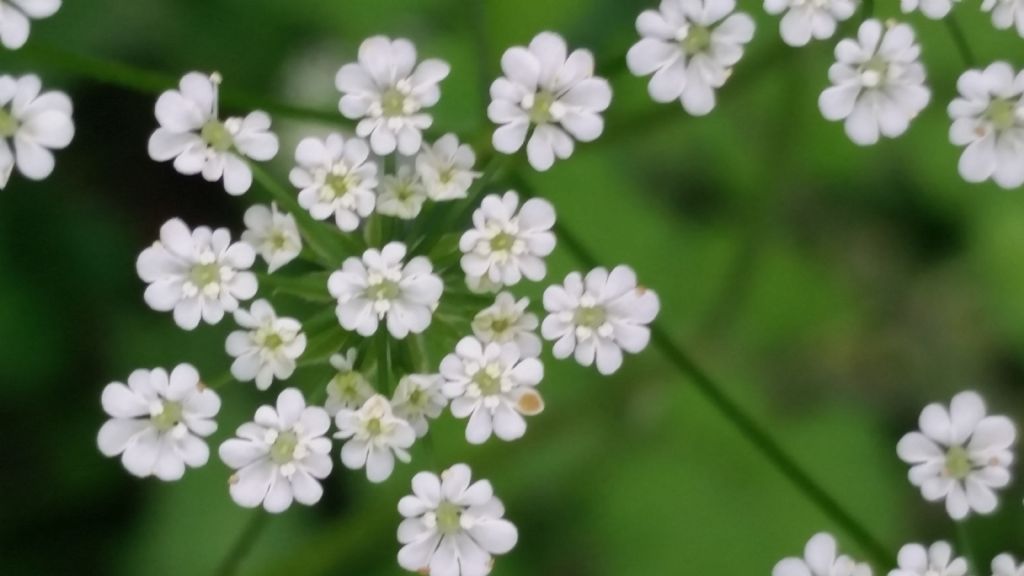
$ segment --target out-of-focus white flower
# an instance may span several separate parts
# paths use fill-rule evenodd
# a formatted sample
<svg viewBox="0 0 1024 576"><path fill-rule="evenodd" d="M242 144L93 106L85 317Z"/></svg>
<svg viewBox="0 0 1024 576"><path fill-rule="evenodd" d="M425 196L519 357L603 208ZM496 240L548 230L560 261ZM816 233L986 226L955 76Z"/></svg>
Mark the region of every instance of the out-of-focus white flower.
<svg viewBox="0 0 1024 576"><path fill-rule="evenodd" d="M290 173L290 182L299 189L298 201L316 220L326 220L333 215L337 225L341 230L348 232L355 230L362 219L367 217L373 212L376 201L375 189L378 184L376 163L368 161L369 149L365 141L357 138L345 138L338 134L330 134L325 139L307 138L299 143L295 153L297 165Z"/></svg>
<svg viewBox="0 0 1024 576"><path fill-rule="evenodd" d="M1024 71L1018 73L1006 62L996 62L981 70L967 70L958 80L959 97L951 102L948 111L953 120L949 137L955 145L966 146L959 162L959 172L967 182L980 182L990 179L1003 188L1014 188L1024 185Z"/></svg>
<svg viewBox="0 0 1024 576"><path fill-rule="evenodd" d="M527 47L514 46L505 52L501 60L504 76L493 81L490 90L492 101L488 108L488 117L500 127L494 132L492 140L496 151L511 155L524 146L531 125L535 127L527 145L527 154L530 164L539 171L549 170L556 158L568 159L574 151L574 140L589 142L596 140L603 131L604 123L601 113L609 107L612 95L611 87L605 79L594 76L594 59L590 50L578 49L569 54L564 38L552 32L543 32L535 37Z"/></svg>
<svg viewBox="0 0 1024 576"><path fill-rule="evenodd" d="M338 300L337 314L342 327L368 337L376 332L380 322L386 319L388 329L392 336L401 339L411 333L421 333L428 327L443 291L443 282L434 274L429 260L422 256L413 258L407 263L403 263L406 253L406 245L393 241L380 250L368 249L361 258L352 257L345 260L341 269L330 276L328 286L331 295Z"/></svg>
<svg viewBox="0 0 1024 576"><path fill-rule="evenodd" d="M566 358L575 351L575 358L582 366L590 366L596 361L598 371L603 374L613 374L622 364L622 352L637 353L646 347L650 338L649 324L654 320L660 308L659 299L654 292L639 286L634 271L626 266L617 266L609 272L603 268L597 268L588 273L585 279L577 271L568 275L563 285L553 285L544 292L544 305L549 314L542 323L541 332L544 338L554 342L553 351L556 358Z"/></svg>
<svg viewBox="0 0 1024 576"><path fill-rule="evenodd" d="M938 20L945 18L951 11L956 0L901 0L901 8L904 13L909 13L918 10L927 17L931 19Z"/></svg>
<svg viewBox="0 0 1024 576"><path fill-rule="evenodd" d="M377 155L386 155L398 150L402 155L411 156L418 152L422 143L422 131L432 126L432 117L423 111L437 103L440 97L439 82L449 75L450 67L445 61L430 58L418 64L415 46L406 39L392 40L383 36L375 36L364 41L359 48L358 63L347 64L340 69L336 77L336 87L343 94L338 107L345 117L359 121L356 131L360 137L369 138L372 149Z"/></svg>
<svg viewBox="0 0 1024 576"><path fill-rule="evenodd" d="M275 379L286 380L294 373L297 358L305 351L307 340L300 323L293 318L279 318L268 301L260 299L253 302L249 311L240 308L234 314L236 322L245 330L231 332L226 341L226 352L235 359L231 367L231 374L241 382L255 381L257 389L267 390Z"/></svg>
<svg viewBox="0 0 1024 576"><path fill-rule="evenodd" d="M836 541L832 535L825 533L819 533L810 539L805 548L805 552L803 558L787 558L777 563L772 572L772 576L872 576L872 570L868 564L860 563L845 555L838 555Z"/></svg>
<svg viewBox="0 0 1024 576"><path fill-rule="evenodd" d="M860 0L764 0L764 7L767 12L774 15L785 13L780 23L780 31L783 39L788 45L798 47L807 45L812 39L822 40L831 38L836 31L837 23L849 19L855 12Z"/></svg>
<svg viewBox="0 0 1024 576"><path fill-rule="evenodd" d="M467 441L473 444L482 444L493 434L505 441L516 440L525 434L526 422L522 415L533 416L543 411L544 403L536 388L544 374L543 366L537 358L523 358L516 344L484 344L474 337L465 337L458 343L455 352L442 359L440 371L444 379L443 392L451 400L451 413L458 418L469 418L466 430Z"/></svg>
<svg viewBox="0 0 1024 576"><path fill-rule="evenodd" d="M844 39L837 46L835 52L837 62L828 70L832 86L823 91L819 99L819 108L826 119L834 121L845 120L845 131L854 143L861 145L875 144L881 136L893 138L903 134L913 119L926 107L930 100L930 92L925 85L925 69L919 60L920 50L911 27L906 24L884 25L877 20L869 20L861 24L857 39Z"/></svg>
<svg viewBox="0 0 1024 576"><path fill-rule="evenodd" d="M15 166L23 176L32 180L41 180L49 176L54 168L55 160L50 150L66 148L73 139L75 131L72 119L72 102L65 93L57 91L41 93L42 85L38 76L28 75L17 78L3 74L0 78L0 189L6 188ZM7 11L14 10L0 1L0 35L6 26Z"/></svg>
<svg viewBox="0 0 1024 576"><path fill-rule="evenodd" d="M333 437L347 440L341 449L341 461L347 467L354 470L365 466L368 479L375 483L384 482L393 472L396 458L403 462L410 462L410 456L407 451L415 441L416 434L412 426L405 420L394 415L389 401L381 395L373 395L359 410L343 409L335 415L335 422L339 431Z"/></svg>
<svg viewBox="0 0 1024 576"><path fill-rule="evenodd" d="M507 292L498 294L494 303L477 314L472 322L472 326L475 336L484 344L494 342L499 344L514 343L518 347L523 357L539 357L542 347L541 340L536 331L540 324L537 316L527 311L529 304L529 298L523 298L517 301L513 295Z"/></svg>
<svg viewBox="0 0 1024 576"><path fill-rule="evenodd" d="M126 385L119 382L110 383L103 391L102 402L104 410L111 418L101 428L98 437L99 450L106 456L113 457L119 455L126 470L138 477L154 476L167 482L181 479L187 467L197 468L207 464L209 453L207 445L202 439L215 431L217 426L213 419L220 410L220 399L216 393L201 384L198 373L190 364L180 364L169 374L163 369L137 370L130 375Z"/></svg>
<svg viewBox="0 0 1024 576"><path fill-rule="evenodd" d="M472 148L466 144L461 144L455 134L445 134L432 145L424 145L416 160L416 170L428 197L435 201L445 201L466 198L468 189L472 186L474 180L480 177L480 173L473 171L476 158Z"/></svg>
<svg viewBox="0 0 1024 576"><path fill-rule="evenodd" d="M473 214L473 228L464 233L459 242L460 249L464 254L461 259L461 266L469 277L487 277L493 284L509 286L518 283L524 276L531 281L539 281L547 274L544 259L554 250L556 239L551 230L555 223L555 211L550 202L539 198L528 199L519 209L519 197L515 192L510 191L501 196L493 194L484 198L480 206Z"/></svg>
<svg viewBox="0 0 1024 576"><path fill-rule="evenodd" d="M426 472L418 473L412 480L412 495L401 498L398 508L404 519L398 529L398 540L403 546L398 554L398 563L406 570L439 576L485 576L491 572L493 562L492 555L506 554L516 545L518 534L515 526L503 518L505 510L500 500L494 496L491 484L486 479L471 483L471 470L466 464L457 464L438 475Z"/></svg>
<svg viewBox="0 0 1024 576"><path fill-rule="evenodd" d="M443 378L438 374L410 374L402 377L393 395L392 404L395 415L408 421L413 427L418 437L422 437L427 433L429 425L428 420L439 417L448 403L442 392Z"/></svg>
<svg viewBox="0 0 1024 576"><path fill-rule="evenodd" d="M327 385L327 399L325 406L332 417L341 409L358 409L375 393L374 389L363 374L354 368L358 352L355 348L351 348L344 354L333 354L328 361L338 371Z"/></svg>
<svg viewBox="0 0 1024 576"><path fill-rule="evenodd" d="M715 90L722 87L730 76L733 66L742 58L744 46L753 38L755 27L754 20L744 13L734 13L736 6L735 0L663 0L658 11L648 10L640 14L636 22L636 29L643 38L628 51L627 60L630 71L637 76L653 75L648 86L651 97L657 102L670 102L678 99L688 113L699 116L708 114L716 104Z"/></svg>
<svg viewBox="0 0 1024 576"><path fill-rule="evenodd" d="M238 471L230 478L230 495L236 503L249 509L262 505L267 512L278 513L290 507L293 501L309 506L321 500L323 490L319 481L329 475L334 465L330 457L331 441L326 435L330 427L330 418L324 409L316 406L307 406L301 392L293 387L279 393L275 406L263 405L256 412L254 421L244 424L237 429L238 438L227 440L220 446L219 453L225 464Z"/></svg>
<svg viewBox="0 0 1024 576"><path fill-rule="evenodd" d="M254 205L247 210L244 216L246 230L242 235L242 240L255 248L268 265L268 271L272 273L293 260L302 252L302 240L295 219L292 215L278 211L276 204L271 204L270 208L264 205Z"/></svg>
<svg viewBox="0 0 1024 576"><path fill-rule="evenodd" d="M173 160L175 169L182 174L189 175L201 174L206 181L215 182L223 178L225 190L231 195L240 195L248 191L252 183L252 174L245 158L261 161L271 160L277 153L279 145L277 137L270 131L271 119L264 111L253 112L244 117L232 117L220 121L218 107L219 75L206 75L195 72L183 76L178 89L164 92L157 101L155 113L160 126L150 138L148 147L150 156L158 162Z"/></svg>
<svg viewBox="0 0 1024 576"><path fill-rule="evenodd" d="M996 509L998 502L994 489L1006 487L1010 480L1009 467L1015 458L1011 450L1016 438L1016 430L1012 421L1003 416L987 416L984 400L976 392L963 392L954 397L948 410L942 404L931 404L922 411L919 423L921 431L907 434L900 441L897 447L898 456L910 465L909 478L912 484L919 487L924 498L929 501L945 500L948 514L955 520L965 519L972 510L981 514L988 514Z"/></svg>
<svg viewBox="0 0 1024 576"><path fill-rule="evenodd" d="M136 266L140 278L149 285L145 292L145 302L156 311L173 311L174 321L182 328L189 330L196 328L201 320L211 324L219 323L225 312L233 312L238 308L239 300L247 300L253 297L258 289L255 275L247 271L254 263L256 253L248 243L240 242L232 244L229 231L223 228L215 230L205 227L199 227L192 231L180 219L171 219L160 228L160 240L140 254Z"/></svg>
<svg viewBox="0 0 1024 576"><path fill-rule="evenodd" d="M1018 565L1014 557L1009 554L1002 554L993 559L991 567L993 576L1024 576L1024 564Z"/></svg>
<svg viewBox="0 0 1024 576"><path fill-rule="evenodd" d="M933 544L928 548L918 544L909 544L902 547L898 556L898 568L890 571L888 576L965 576L968 571L968 562L963 558L954 558L952 548L947 542L938 542Z"/></svg>
<svg viewBox="0 0 1024 576"><path fill-rule="evenodd" d="M993 25L998 29L1009 29L1015 26L1017 33L1024 38L1024 0L985 0L982 4L982 9L988 12L991 12Z"/></svg>
<svg viewBox="0 0 1024 576"><path fill-rule="evenodd" d="M402 165L398 169L396 174L383 176L381 181L379 194L377 200L377 212L383 215L395 217L406 220L414 219L420 214L423 205L427 198L427 192L421 180L414 167L410 165Z"/></svg>
<svg viewBox="0 0 1024 576"><path fill-rule="evenodd" d="M7 49L16 50L25 45L30 33L30 20L43 19L54 15L60 8L63 0L2 0L0 4L0 41Z"/></svg>

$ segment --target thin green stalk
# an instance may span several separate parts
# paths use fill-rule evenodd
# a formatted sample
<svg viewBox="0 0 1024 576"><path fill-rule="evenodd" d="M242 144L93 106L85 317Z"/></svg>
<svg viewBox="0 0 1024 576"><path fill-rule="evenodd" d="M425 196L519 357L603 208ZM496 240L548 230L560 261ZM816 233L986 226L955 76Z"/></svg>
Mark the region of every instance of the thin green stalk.
<svg viewBox="0 0 1024 576"><path fill-rule="evenodd" d="M257 510L253 515L215 572L216 576L233 576L237 574L243 561L268 524L269 514Z"/></svg>
<svg viewBox="0 0 1024 576"><path fill-rule="evenodd" d="M390 347L390 340L389 333L385 325L378 326L377 341L377 359L378 381L378 392L382 394L388 394L392 391L390 371L391 360Z"/></svg>
<svg viewBox="0 0 1024 576"><path fill-rule="evenodd" d="M973 545L973 541L970 536L970 531L968 527L968 522L966 519L961 521L955 521L957 541L962 556L966 558L970 566L968 573L981 575L984 566L980 562Z"/></svg>
<svg viewBox="0 0 1024 576"><path fill-rule="evenodd" d="M943 20L951 37L953 43L959 52L961 57L969 69L975 66L976 59L972 49L963 30L960 26L954 15L950 14Z"/></svg>

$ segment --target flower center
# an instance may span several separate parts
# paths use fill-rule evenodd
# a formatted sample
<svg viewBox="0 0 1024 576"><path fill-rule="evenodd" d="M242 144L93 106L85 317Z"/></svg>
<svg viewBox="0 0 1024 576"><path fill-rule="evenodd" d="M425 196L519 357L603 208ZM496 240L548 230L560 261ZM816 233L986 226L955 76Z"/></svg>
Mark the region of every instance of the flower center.
<svg viewBox="0 0 1024 576"><path fill-rule="evenodd" d="M151 421L158 431L165 432L175 427L181 421L182 413L182 407L179 403L170 401L164 401L160 413L152 416Z"/></svg>
<svg viewBox="0 0 1024 576"><path fill-rule="evenodd" d="M260 332L258 340L260 341L262 347L271 350L275 350L284 344L284 341L280 334L271 330L265 330Z"/></svg>
<svg viewBox="0 0 1024 576"><path fill-rule="evenodd" d="M406 95L395 88L389 88L381 97L381 106L382 116L391 117L403 116L405 113Z"/></svg>
<svg viewBox="0 0 1024 576"><path fill-rule="evenodd" d="M876 55L866 62L862 64L859 71L861 82L864 87L871 88L879 86L887 76L889 65L886 60Z"/></svg>
<svg viewBox="0 0 1024 576"><path fill-rule="evenodd" d="M192 283L201 288L217 283L220 279L220 267L215 263L201 264L193 267L189 277Z"/></svg>
<svg viewBox="0 0 1024 576"><path fill-rule="evenodd" d="M547 123L553 120L552 107L556 101L555 97L550 91L542 90L534 95L532 106L530 106L529 113L530 120L536 124L542 124Z"/></svg>
<svg viewBox="0 0 1024 576"><path fill-rule="evenodd" d="M9 111L3 108L0 108L0 137L5 138L14 136L19 127L18 121L14 117Z"/></svg>
<svg viewBox="0 0 1024 576"><path fill-rule="evenodd" d="M945 468L947 475L955 479L960 480L964 479L973 471L974 467L967 450L959 446L954 446L949 449L946 456Z"/></svg>
<svg viewBox="0 0 1024 576"><path fill-rule="evenodd" d="M684 52L688 55L694 55L706 51L711 45L712 34L709 28L702 26L691 26L686 32L685 36L681 39L680 44Z"/></svg>
<svg viewBox="0 0 1024 576"><path fill-rule="evenodd" d="M998 99L991 103L985 113L986 116L997 130L1006 130L1014 126L1016 119L1016 107L1014 103L1008 100Z"/></svg>
<svg viewBox="0 0 1024 576"><path fill-rule="evenodd" d="M500 232L490 240L490 246L492 251L497 252L503 252L511 250L515 243L516 239L514 236L505 232Z"/></svg>
<svg viewBox="0 0 1024 576"><path fill-rule="evenodd" d="M286 431L279 434L272 445L270 451L270 456L273 462L277 464L285 464L291 462L294 458L294 454L299 442L298 436L292 431Z"/></svg>
<svg viewBox="0 0 1024 576"><path fill-rule="evenodd" d="M436 513L437 528L443 535L450 535L458 533L462 531L461 522L462 508L452 503L443 500L438 506Z"/></svg>
<svg viewBox="0 0 1024 576"><path fill-rule="evenodd" d="M201 128L201 137L209 146L215 150L223 152L231 149L234 144L233 136L223 123L218 120L210 120Z"/></svg>
<svg viewBox="0 0 1024 576"><path fill-rule="evenodd" d="M492 321L490 327L491 331L497 334L502 334L511 328L513 324L512 319L507 317L495 317Z"/></svg>
<svg viewBox="0 0 1024 576"><path fill-rule="evenodd" d="M383 279L378 283L372 284L367 287L366 294L368 299L375 300L384 300L388 301L396 299L400 295L401 291L397 282L391 280Z"/></svg>
<svg viewBox="0 0 1024 576"><path fill-rule="evenodd" d="M352 179L348 175L330 174L326 177L323 192L326 200L345 196L353 185Z"/></svg>
<svg viewBox="0 0 1024 576"><path fill-rule="evenodd" d="M271 233L269 240L272 250L279 251L286 249L290 243L288 236L282 230L276 230Z"/></svg>
<svg viewBox="0 0 1024 576"><path fill-rule="evenodd" d="M360 374L356 372L338 373L333 380L333 385L340 395L347 400L354 400L358 398L358 387L357 385L361 378Z"/></svg>
<svg viewBox="0 0 1024 576"><path fill-rule="evenodd" d="M606 312L603 307L596 306L582 307L577 310L575 317L575 324L595 330L602 326L606 322L607 316Z"/></svg>
<svg viewBox="0 0 1024 576"><path fill-rule="evenodd" d="M489 366L476 373L473 377L473 381L479 388L482 395L487 396L498 395L501 391L501 383L500 372L492 366Z"/></svg>
<svg viewBox="0 0 1024 576"><path fill-rule="evenodd" d="M383 426L380 418L375 417L367 421L366 426L367 432L372 436L377 436L381 434L383 430Z"/></svg>

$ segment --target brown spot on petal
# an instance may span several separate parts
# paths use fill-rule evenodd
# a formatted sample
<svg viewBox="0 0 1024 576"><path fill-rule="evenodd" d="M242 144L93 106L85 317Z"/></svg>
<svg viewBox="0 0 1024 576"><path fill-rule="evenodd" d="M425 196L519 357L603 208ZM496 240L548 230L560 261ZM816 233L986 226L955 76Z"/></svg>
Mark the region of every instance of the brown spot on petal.
<svg viewBox="0 0 1024 576"><path fill-rule="evenodd" d="M638 285L635 289L635 292L639 295L644 295L647 291L648 293L648 289L647 287L642 285Z"/></svg>
<svg viewBox="0 0 1024 576"><path fill-rule="evenodd" d="M987 131L983 126L978 126L975 130L975 134L979 137L983 137L986 135Z"/></svg>
<svg viewBox="0 0 1024 576"><path fill-rule="evenodd" d="M429 568L427 567L423 567L418 570L417 573L423 576L429 576Z"/></svg>
<svg viewBox="0 0 1024 576"><path fill-rule="evenodd" d="M236 484L239 480L238 476L237 474L233 474L228 478L228 483L231 485Z"/></svg>
<svg viewBox="0 0 1024 576"><path fill-rule="evenodd" d="M197 389L201 392L202 392L208 389L208 387L206 383L200 380L197 384Z"/></svg>
<svg viewBox="0 0 1024 576"><path fill-rule="evenodd" d="M536 415L543 411L544 407L544 402L540 395L534 391L525 391L519 398L517 402L517 407L520 412L527 415Z"/></svg>

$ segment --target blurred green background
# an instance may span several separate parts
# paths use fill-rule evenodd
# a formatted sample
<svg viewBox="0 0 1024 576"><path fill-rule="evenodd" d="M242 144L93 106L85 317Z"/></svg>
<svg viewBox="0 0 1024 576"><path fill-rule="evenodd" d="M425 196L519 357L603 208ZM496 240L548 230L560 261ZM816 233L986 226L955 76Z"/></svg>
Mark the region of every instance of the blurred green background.
<svg viewBox="0 0 1024 576"><path fill-rule="evenodd" d="M483 89L497 75L500 53L544 30L557 30L573 45L593 49L616 90L605 136L546 173L524 175L607 265L630 263L663 300L663 325L845 505L893 549L906 542L954 537L941 506L927 505L905 479L906 467L894 456L897 438L915 427L919 409L969 387L983 391L994 411L1024 417L1024 195L965 183L958 177L945 109L964 66L943 24L911 17L923 44L934 100L905 137L862 150L816 110L835 42L790 50L757 2L740 2L758 21L758 32L710 118L689 118L678 105L657 106L646 97L646 81L625 74L623 56L636 37L632 21L654 0L78 0L35 26L25 52L0 54L3 73L33 71L74 98L77 137L43 184L16 177L0 197L0 419L4 450L0 487L0 571L4 574L213 574L253 515L228 499L225 466L216 460L173 484L137 480L95 449L102 386L139 368L193 362L210 379L228 369L222 343L233 322L186 333L144 305L133 262L168 217L240 231L243 208L265 197L255 190L241 200L147 158L155 97L104 85L32 57L39 47L54 47L178 76L190 70L220 70L230 89L330 111L337 104L332 75L368 35L381 33L413 39L422 55L445 58L454 66L435 112L435 127L477 140L489 133ZM243 575L397 575L396 504L414 472L464 461L495 484L522 536L515 551L498 562L495 575L768 574L778 558L799 553L813 532L837 529L772 469L652 347L610 379L570 362L546 361L546 413L532 420L525 440L469 448L462 438L463 423L446 416L435 428L433 457L421 450L382 487L337 464L322 504L273 517L240 568ZM1005 493L1001 512L969 523L984 562L1000 551L1024 552L1020 484ZM1002 58L1024 66L1024 39L993 29L975 0L956 9L981 64ZM273 395L234 383L226 387L215 446ZM283 150L271 169L283 182L299 135L321 128L277 119ZM551 282L579 265L561 250L551 261ZM307 370L288 382L310 390L326 381L323 371ZM896 16L896 2L878 2L879 16ZM845 534L836 533L846 550L860 552Z"/></svg>

